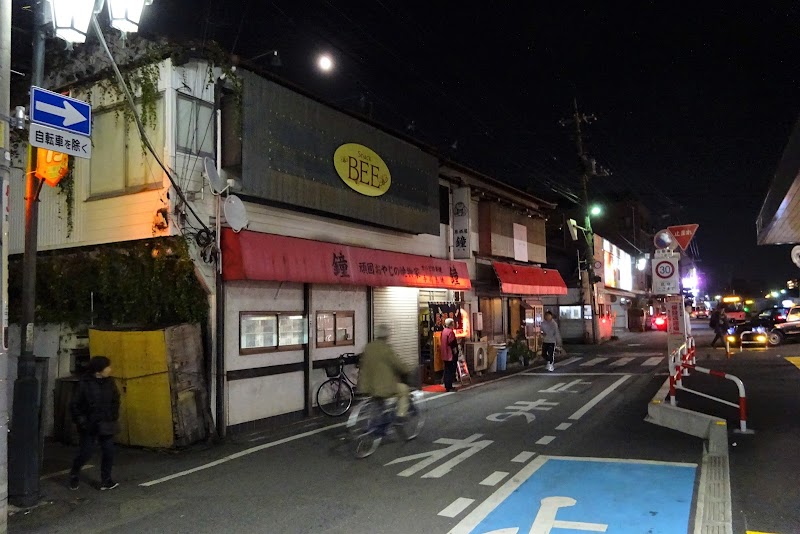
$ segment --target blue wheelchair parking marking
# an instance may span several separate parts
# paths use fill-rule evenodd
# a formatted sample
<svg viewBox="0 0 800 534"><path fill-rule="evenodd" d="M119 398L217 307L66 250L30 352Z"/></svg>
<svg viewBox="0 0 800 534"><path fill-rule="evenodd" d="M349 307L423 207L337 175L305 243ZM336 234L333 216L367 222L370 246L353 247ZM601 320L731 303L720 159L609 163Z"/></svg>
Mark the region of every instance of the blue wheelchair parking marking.
<svg viewBox="0 0 800 534"><path fill-rule="evenodd" d="M689 524L696 471L696 466L689 464L674 464L626 460L621 461L594 459L539 457L541 466L533 470L528 478L517 487L471 529L462 531L477 534L550 534L564 534L584 532L606 532L610 534L649 534L686 533ZM461 532L458 527L452 532Z"/></svg>

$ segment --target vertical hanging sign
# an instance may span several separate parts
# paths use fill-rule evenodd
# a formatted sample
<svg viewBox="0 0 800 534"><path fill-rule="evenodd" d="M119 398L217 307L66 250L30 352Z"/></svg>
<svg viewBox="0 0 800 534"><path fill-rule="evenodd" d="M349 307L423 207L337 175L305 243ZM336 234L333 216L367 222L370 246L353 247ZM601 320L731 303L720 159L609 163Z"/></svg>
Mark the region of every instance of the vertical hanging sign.
<svg viewBox="0 0 800 534"><path fill-rule="evenodd" d="M513 230L514 260L524 262L529 262L528 251L527 227L516 223L513 223Z"/></svg>
<svg viewBox="0 0 800 534"><path fill-rule="evenodd" d="M471 196L469 187L462 187L453 190L453 218L452 222L453 236L453 255L454 259L471 259L470 212Z"/></svg>

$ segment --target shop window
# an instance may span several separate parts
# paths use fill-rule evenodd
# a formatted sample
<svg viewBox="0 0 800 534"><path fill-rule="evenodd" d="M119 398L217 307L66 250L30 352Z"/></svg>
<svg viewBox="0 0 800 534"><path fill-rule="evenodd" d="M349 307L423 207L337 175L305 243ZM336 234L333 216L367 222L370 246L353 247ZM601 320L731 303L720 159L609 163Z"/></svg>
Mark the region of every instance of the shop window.
<svg viewBox="0 0 800 534"><path fill-rule="evenodd" d="M90 197L99 198L160 188L163 184L163 172L153 156L143 147L138 129L126 121L118 107L95 113L93 117L93 155L90 161ZM159 98L155 104L155 116L146 127L147 134L155 151L161 156L164 144L163 111L163 98ZM137 109L141 113L141 106L137 104Z"/></svg>
<svg viewBox="0 0 800 534"><path fill-rule="evenodd" d="M581 316L581 306L559 306L559 319L574 320L580 320Z"/></svg>
<svg viewBox="0 0 800 534"><path fill-rule="evenodd" d="M297 350L307 343L307 320L301 313L253 312L241 312L240 317L240 354L251 354L279 350Z"/></svg>
<svg viewBox="0 0 800 534"><path fill-rule="evenodd" d="M354 311L321 311L316 313L316 346L320 348L323 347L354 345Z"/></svg>

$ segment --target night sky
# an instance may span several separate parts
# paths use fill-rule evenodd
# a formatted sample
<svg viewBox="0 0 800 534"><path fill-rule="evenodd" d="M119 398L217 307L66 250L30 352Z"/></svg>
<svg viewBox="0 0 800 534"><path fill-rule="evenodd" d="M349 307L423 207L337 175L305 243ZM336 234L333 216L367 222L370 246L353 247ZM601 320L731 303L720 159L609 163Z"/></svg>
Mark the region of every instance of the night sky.
<svg viewBox="0 0 800 534"><path fill-rule="evenodd" d="M697 239L700 263L714 289L734 277L763 279L772 286L798 275L786 247L756 247L755 219L800 108L800 44L800 5L796 2L477 2L473 3L387 0L358 1L156 0L145 14L142 31L179 38L214 39L245 59L277 48L284 66L268 69L343 107L372 114L374 119L419 138L452 158L539 195L569 203L552 189L577 191L577 165L572 132L558 123L570 115L574 97L582 110L598 117L588 129L587 146L593 157L614 174L593 181L590 196L599 203L630 192L650 206L655 219L668 223L700 223ZM314 67L314 57L321 51L331 52L338 64L334 74L322 75Z"/></svg>

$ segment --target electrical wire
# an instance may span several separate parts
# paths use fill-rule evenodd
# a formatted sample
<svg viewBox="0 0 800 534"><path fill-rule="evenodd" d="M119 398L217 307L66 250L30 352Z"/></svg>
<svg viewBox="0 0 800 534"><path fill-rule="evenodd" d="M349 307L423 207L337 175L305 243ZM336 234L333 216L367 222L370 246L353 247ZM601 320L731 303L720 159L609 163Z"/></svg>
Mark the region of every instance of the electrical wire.
<svg viewBox="0 0 800 534"><path fill-rule="evenodd" d="M92 14L92 25L103 47L111 62L111 66L128 102L142 141L165 173L182 202L202 226L204 230L210 231L191 205L189 203L181 189L170 171L165 165L162 160L153 147L142 122L133 97L109 48L97 18L97 14Z"/></svg>

